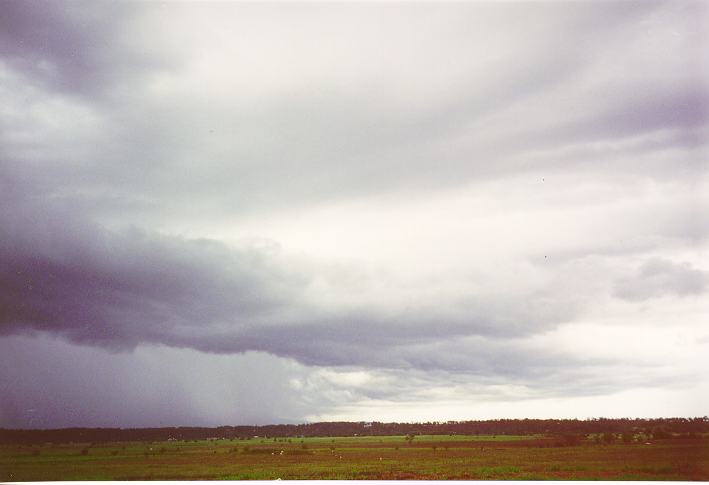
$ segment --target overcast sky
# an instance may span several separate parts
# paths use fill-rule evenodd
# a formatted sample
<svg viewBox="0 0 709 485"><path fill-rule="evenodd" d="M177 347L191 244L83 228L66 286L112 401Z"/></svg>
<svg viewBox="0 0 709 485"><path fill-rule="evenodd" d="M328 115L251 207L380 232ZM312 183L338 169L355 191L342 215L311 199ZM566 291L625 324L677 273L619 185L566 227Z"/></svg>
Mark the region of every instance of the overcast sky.
<svg viewBox="0 0 709 485"><path fill-rule="evenodd" d="M328 420L415 421L517 417L703 416L709 408L709 80L709 3L704 1L536 2L129 3L3 1L0 11L0 427L225 425Z"/></svg>

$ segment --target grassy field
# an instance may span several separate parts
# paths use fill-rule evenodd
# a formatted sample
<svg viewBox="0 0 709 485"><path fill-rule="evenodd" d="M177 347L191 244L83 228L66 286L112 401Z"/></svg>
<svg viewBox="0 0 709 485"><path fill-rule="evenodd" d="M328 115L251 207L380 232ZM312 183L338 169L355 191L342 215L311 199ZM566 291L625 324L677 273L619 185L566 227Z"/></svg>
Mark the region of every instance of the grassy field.
<svg viewBox="0 0 709 485"><path fill-rule="evenodd" d="M709 480L709 438L654 440L651 445L643 442L604 444L585 442L572 446L557 446L555 440L538 436L418 436L410 443L401 435L381 437L296 438L257 438L246 440L175 441L90 444L47 444L40 446L0 445L0 481L96 480L307 479L451 479L531 480L548 479L571 480Z"/></svg>

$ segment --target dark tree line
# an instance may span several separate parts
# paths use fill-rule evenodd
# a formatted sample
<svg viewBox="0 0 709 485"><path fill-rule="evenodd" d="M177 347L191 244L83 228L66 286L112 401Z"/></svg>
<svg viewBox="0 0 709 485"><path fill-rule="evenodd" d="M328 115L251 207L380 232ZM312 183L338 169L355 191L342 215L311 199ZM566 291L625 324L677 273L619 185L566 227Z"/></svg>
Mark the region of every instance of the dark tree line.
<svg viewBox="0 0 709 485"><path fill-rule="evenodd" d="M705 416L696 418L622 419L597 418L584 420L528 419L509 419L478 421L462 421L403 423L363 422L327 422L303 424L288 424L253 426L224 426L213 428L191 427L135 428L75 428L53 429L0 429L0 443L32 444L50 442L104 442L127 441L198 440L211 438L226 439L244 439L256 436L264 438L282 437L349 436L421 435L425 434L442 435L469 434L500 435L529 435L538 434L554 436L582 436L594 434L614 434L626 436L638 433L662 439L681 434L690 436L709 432L709 418Z"/></svg>

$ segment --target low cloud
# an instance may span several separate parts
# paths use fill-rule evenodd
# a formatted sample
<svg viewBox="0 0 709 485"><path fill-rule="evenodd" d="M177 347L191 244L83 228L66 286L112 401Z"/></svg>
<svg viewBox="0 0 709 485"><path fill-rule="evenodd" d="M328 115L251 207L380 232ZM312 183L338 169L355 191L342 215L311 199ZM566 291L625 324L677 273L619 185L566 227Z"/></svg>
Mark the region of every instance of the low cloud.
<svg viewBox="0 0 709 485"><path fill-rule="evenodd" d="M103 427L214 426L229 424L270 424L276 422L300 422L305 414L313 410L324 410L318 403L307 403L290 387L290 381L302 377L308 371L291 361L260 353L217 356L186 349L177 349L160 346L142 346L131 352L106 353L102 348L77 345L45 334L40 336L13 336L0 339L0 392L4 396L0 410L0 427L49 428L78 426Z"/></svg>
<svg viewBox="0 0 709 485"><path fill-rule="evenodd" d="M491 370L490 359L468 358L464 347L441 352L428 344L469 336L502 339L533 335L573 317L575 307L562 299L551 303L549 293L535 288L516 296L464 294L440 292L436 302L412 301L423 289L415 288L402 295L393 290L389 301L373 300L364 280L357 289L362 295L339 303L341 269L329 278L327 266L290 260L275 249L252 247L234 249L216 241L162 235L134 229L117 232L44 206L39 211L34 202L17 197L0 212L0 223L15 230L0 245L1 332L7 335L39 331L59 335L74 342L100 346L113 350L131 349L141 344L161 344L216 353L263 351L313 365L362 365L366 366ZM314 283L325 278L325 290Z"/></svg>

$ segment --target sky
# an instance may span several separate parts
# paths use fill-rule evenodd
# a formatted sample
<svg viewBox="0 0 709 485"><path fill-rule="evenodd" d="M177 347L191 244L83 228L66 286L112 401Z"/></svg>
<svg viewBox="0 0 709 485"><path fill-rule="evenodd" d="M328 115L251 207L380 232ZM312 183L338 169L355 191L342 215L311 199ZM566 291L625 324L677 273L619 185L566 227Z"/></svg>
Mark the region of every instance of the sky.
<svg viewBox="0 0 709 485"><path fill-rule="evenodd" d="M709 3L703 1L423 2L52 2L3 0L0 13L0 428L50 428L74 426L207 426L328 421L422 421L475 419L704 416L709 408L709 62Z"/></svg>

